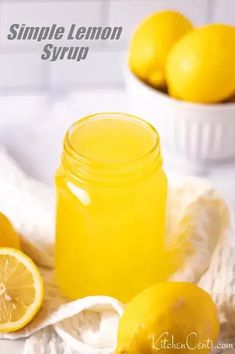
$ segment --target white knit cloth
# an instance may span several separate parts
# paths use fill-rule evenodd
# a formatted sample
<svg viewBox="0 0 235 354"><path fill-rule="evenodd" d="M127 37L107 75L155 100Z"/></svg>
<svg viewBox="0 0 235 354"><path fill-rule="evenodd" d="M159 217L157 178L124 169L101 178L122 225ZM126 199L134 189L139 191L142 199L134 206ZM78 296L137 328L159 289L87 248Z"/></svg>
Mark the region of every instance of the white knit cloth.
<svg viewBox="0 0 235 354"><path fill-rule="evenodd" d="M16 166L14 162L5 152L0 150L0 211L4 212L13 222L16 228L22 234L22 249L31 256L40 267L45 280L46 292L43 306L39 313L31 323L23 329L15 333L0 335L0 338L14 339L23 337L27 338L24 354L112 354L115 349L117 329L119 318L123 311L123 305L113 298L105 297L89 297L71 302L67 302L60 294L55 284L53 275L54 211L53 193L49 188L42 184L29 178ZM175 280L185 280L196 282L202 287L211 293L218 305L221 319L221 340L230 344L235 342L235 251L232 247L230 227L231 222L229 210L221 197L204 181L192 178L187 178L178 180L173 177L170 181L168 205L167 240L168 247L179 247L184 250L188 262L171 277Z"/></svg>

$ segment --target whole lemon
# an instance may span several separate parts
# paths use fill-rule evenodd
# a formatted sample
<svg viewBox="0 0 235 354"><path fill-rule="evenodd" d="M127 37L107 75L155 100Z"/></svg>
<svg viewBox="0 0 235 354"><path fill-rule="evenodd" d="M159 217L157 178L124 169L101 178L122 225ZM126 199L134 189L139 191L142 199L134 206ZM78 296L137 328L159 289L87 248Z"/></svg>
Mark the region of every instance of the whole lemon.
<svg viewBox="0 0 235 354"><path fill-rule="evenodd" d="M178 12L172 11L163 11L154 14L147 18L139 25L134 34L130 44L130 50L129 65L134 74L146 82L155 87L165 87L165 67L168 54L172 46L184 35L192 29L192 25L188 19Z"/></svg>
<svg viewBox="0 0 235 354"><path fill-rule="evenodd" d="M9 247L17 249L20 249L20 239L18 233L17 233L9 219L2 213L0 213L0 247Z"/></svg>
<svg viewBox="0 0 235 354"><path fill-rule="evenodd" d="M180 282L164 282L153 286L147 289L138 295L127 305L119 324L117 354L152 354L159 351L169 354L175 353L184 354L192 353L197 354L205 354L211 351L213 344L217 338L219 331L219 324L217 311L216 307L209 294L192 283Z"/></svg>
<svg viewBox="0 0 235 354"><path fill-rule="evenodd" d="M214 103L222 101L231 96L235 89L235 27L221 24L212 24L196 29L189 33L176 43L169 54L167 62L167 82L170 95L183 100L188 101L202 103Z"/></svg>

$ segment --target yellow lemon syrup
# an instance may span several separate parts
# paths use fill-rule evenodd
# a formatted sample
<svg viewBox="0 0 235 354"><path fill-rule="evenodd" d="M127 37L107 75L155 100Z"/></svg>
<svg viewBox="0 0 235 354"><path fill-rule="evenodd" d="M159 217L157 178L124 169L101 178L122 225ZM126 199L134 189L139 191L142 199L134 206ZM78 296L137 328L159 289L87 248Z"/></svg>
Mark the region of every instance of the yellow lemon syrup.
<svg viewBox="0 0 235 354"><path fill-rule="evenodd" d="M59 285L65 294L72 299L92 295L107 295L115 297L124 302L128 301L136 294L157 281L164 279L164 239L165 209L167 189L167 181L162 165L159 136L153 127L141 119L128 115L116 113L103 113L87 117L77 122L69 129L65 138L61 164L56 174L57 206L56 239L56 272Z"/></svg>

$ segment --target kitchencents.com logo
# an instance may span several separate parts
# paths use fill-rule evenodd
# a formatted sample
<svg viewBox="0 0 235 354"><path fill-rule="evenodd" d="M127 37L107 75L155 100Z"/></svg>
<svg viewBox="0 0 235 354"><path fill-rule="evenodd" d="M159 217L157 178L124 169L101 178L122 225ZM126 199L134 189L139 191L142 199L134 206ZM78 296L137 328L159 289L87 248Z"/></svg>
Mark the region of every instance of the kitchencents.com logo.
<svg viewBox="0 0 235 354"><path fill-rule="evenodd" d="M166 331L159 335L153 334L152 339L152 349L156 351L173 349L178 350L188 349L193 351L196 350L201 350L205 349L214 350L227 350L235 348L235 345L232 343L218 343L214 345L212 340L208 338L201 342L198 338L198 334L195 332L191 332L186 336L184 341L178 341L173 334Z"/></svg>

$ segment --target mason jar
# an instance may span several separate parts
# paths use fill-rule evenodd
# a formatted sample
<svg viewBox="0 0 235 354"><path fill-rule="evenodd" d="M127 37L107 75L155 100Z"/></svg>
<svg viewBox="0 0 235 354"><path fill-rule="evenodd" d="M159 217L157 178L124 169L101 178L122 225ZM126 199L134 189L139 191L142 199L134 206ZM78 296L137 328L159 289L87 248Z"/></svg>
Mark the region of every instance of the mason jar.
<svg viewBox="0 0 235 354"><path fill-rule="evenodd" d="M123 302L127 302L140 291L165 277L164 261L164 236L167 187L167 180L162 165L159 136L155 129L151 125L137 117L120 113L101 113L86 117L74 123L69 129L65 137L61 163L55 177L57 196L56 238L56 274L59 285L67 297L74 299L92 295L105 295L112 296Z"/></svg>

